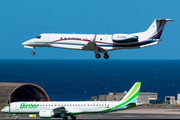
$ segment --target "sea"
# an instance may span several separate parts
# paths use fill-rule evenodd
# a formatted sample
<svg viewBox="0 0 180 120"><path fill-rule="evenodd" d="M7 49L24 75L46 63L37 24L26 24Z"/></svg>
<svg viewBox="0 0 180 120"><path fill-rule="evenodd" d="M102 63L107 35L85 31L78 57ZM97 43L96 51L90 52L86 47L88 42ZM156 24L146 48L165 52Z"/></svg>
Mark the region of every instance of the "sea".
<svg viewBox="0 0 180 120"><path fill-rule="evenodd" d="M111 92L121 92L128 91L132 86L136 82L142 82L140 92L153 92L158 93L158 99L164 101L166 96L175 96L177 99L177 94L180 93L180 60L101 60L98 59L94 60L0 60L0 82L6 82L29 83L33 83L38 85L42 87L46 91L49 96L51 101L81 101L90 100L92 96L96 96L109 94Z"/></svg>

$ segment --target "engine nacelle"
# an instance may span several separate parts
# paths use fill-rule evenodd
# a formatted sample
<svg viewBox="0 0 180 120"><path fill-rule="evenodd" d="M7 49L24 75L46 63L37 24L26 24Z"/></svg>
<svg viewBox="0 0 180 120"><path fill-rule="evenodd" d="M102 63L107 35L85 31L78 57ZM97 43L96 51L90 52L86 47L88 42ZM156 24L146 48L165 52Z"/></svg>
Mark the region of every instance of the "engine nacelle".
<svg viewBox="0 0 180 120"><path fill-rule="evenodd" d="M127 34L113 34L112 38L113 42L127 44L133 44L138 42L138 36L131 35Z"/></svg>
<svg viewBox="0 0 180 120"><path fill-rule="evenodd" d="M54 112L51 110L41 110L39 113L39 117L42 118L52 118L54 116Z"/></svg>

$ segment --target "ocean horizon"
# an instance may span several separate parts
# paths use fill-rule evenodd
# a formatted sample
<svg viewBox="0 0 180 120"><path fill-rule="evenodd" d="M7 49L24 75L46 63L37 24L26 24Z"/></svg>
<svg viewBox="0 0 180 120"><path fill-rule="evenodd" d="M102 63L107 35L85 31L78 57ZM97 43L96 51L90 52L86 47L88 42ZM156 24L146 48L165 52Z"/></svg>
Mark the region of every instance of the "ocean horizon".
<svg viewBox="0 0 180 120"><path fill-rule="evenodd" d="M36 84L40 86L47 92L49 96L51 101L71 101L90 100L91 96L98 96L104 94L109 94L109 92L121 92L128 91L132 86L136 82L142 82L140 92L149 92L158 93L158 99L165 100L165 96L173 96L177 97L177 94L180 93L179 83L180 77L180 60L150 60L152 59L142 60L138 59L132 60L128 59L120 60L116 59L110 60L92 60L84 59L80 60L76 59L71 60L67 59L59 60L52 59L44 60L39 59L35 60L27 59L18 59L14 60L8 59L0 59L0 82L7 82L28 83L32 83Z"/></svg>

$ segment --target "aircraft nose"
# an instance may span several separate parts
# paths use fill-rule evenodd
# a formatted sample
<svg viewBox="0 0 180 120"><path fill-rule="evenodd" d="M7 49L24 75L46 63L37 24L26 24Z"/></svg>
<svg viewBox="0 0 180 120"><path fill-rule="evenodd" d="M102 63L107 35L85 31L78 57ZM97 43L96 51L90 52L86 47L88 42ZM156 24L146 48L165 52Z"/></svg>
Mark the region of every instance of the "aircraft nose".
<svg viewBox="0 0 180 120"><path fill-rule="evenodd" d="M31 42L31 40L29 40L22 43L23 46L28 46Z"/></svg>
<svg viewBox="0 0 180 120"><path fill-rule="evenodd" d="M26 43L27 42L23 42L22 45L25 45Z"/></svg>

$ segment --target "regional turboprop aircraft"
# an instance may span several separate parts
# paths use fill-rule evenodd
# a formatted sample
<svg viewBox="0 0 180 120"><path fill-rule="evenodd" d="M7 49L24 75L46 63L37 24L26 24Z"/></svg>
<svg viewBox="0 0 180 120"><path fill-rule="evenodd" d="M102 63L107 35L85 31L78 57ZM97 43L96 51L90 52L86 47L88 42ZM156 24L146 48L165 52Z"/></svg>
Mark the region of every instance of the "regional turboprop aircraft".
<svg viewBox="0 0 180 120"><path fill-rule="evenodd" d="M155 19L153 23L151 25L146 31L138 33L128 34L118 34L120 33L109 35L105 34L105 35L96 33L95 35L91 34L58 34L44 33L39 35L35 38L29 40L21 44L25 47L33 49L32 54L33 56L35 53L35 47L50 47L61 48L79 50L90 51L94 51L95 55L96 58L100 58L102 56L98 53L104 53L104 58L107 59L109 58L108 51L110 51L122 49L136 49L153 45L158 44L161 39L160 38L163 31L165 25L167 21L172 21L172 19Z"/></svg>
<svg viewBox="0 0 180 120"><path fill-rule="evenodd" d="M71 118L72 120L76 120L76 117L73 115L81 114L86 113L84 114L90 113L94 113L111 112L119 110L122 110L130 108L135 107L142 104L143 103L137 103L139 91L140 90L141 82L136 82L124 97L121 101L76 101L66 102L68 101L60 102L48 102L44 101L36 102L14 102L10 104L10 113L15 114L39 114L39 117L42 118L54 118L52 117L59 118L63 118L63 120L67 120L69 118L66 116L71 116ZM9 113L9 106L5 106L1 111L4 113ZM18 119L16 116L15 119Z"/></svg>

